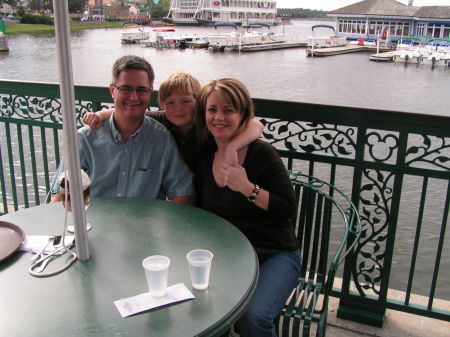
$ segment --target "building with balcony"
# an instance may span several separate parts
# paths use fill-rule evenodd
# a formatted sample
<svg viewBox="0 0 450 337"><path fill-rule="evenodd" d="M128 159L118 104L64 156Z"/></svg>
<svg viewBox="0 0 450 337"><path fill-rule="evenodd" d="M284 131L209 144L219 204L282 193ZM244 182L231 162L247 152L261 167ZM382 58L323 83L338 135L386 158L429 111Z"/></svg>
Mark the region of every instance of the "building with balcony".
<svg viewBox="0 0 450 337"><path fill-rule="evenodd" d="M240 25L244 22L256 21L261 23L265 23L271 25L275 23L277 11L276 4L277 0L171 0L170 5L170 9L168 14L166 20L172 23L182 25L211 25L217 22L231 22Z"/></svg>
<svg viewBox="0 0 450 337"><path fill-rule="evenodd" d="M394 0L365 0L354 4L340 8L330 12L327 15L336 19L337 35L346 37L350 39L357 39L361 37L368 39L376 39L378 34L384 39L388 38L393 41L397 41L405 36L425 36L431 38L450 38L450 6L413 6L413 0L406 5Z"/></svg>

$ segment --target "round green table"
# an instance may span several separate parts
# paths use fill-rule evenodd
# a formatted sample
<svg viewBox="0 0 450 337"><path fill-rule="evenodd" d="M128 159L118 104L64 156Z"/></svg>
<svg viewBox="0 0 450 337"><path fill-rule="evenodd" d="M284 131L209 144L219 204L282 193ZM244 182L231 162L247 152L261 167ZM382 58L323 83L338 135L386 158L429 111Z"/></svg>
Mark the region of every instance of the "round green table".
<svg viewBox="0 0 450 337"><path fill-rule="evenodd" d="M86 219L94 226L88 234L91 258L86 261L78 261L67 270L57 275L45 278L35 278L28 273L31 253L17 252L0 263L0 328L10 337L17 336L169 336L218 336L227 330L244 312L255 290L258 277L258 262L253 248L243 234L227 221L213 214L193 207L160 200L116 198L93 198ZM183 282L196 298L192 300L148 311L126 318L121 317L113 301L137 295L148 291L142 262L145 257L156 254L166 255L171 259L168 286ZM58 235L62 233L64 212L61 203L38 206L0 217L0 220L14 223L23 229L27 235ZM190 250L199 248L210 250L214 253L209 288L204 291L194 290L191 286L186 254ZM51 262L47 267L47 272L55 267L56 262Z"/></svg>

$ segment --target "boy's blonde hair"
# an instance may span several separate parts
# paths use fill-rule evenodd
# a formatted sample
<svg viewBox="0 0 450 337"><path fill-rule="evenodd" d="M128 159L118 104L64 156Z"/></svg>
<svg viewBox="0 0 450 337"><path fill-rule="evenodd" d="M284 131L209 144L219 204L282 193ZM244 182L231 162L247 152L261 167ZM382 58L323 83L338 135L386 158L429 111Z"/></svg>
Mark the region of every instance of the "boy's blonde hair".
<svg viewBox="0 0 450 337"><path fill-rule="evenodd" d="M158 101L161 107L163 106L163 102L171 95L175 93L183 95L191 95L197 100L198 95L201 89L200 82L196 78L191 75L187 73L182 72L178 72L170 75L162 82L159 88L158 93Z"/></svg>

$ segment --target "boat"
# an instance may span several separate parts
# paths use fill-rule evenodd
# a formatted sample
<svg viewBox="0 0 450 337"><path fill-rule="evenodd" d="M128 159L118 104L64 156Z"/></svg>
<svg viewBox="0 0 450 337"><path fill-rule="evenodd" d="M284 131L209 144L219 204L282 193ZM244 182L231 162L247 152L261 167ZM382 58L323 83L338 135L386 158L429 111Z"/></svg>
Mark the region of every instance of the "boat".
<svg viewBox="0 0 450 337"><path fill-rule="evenodd" d="M432 40L425 46L421 50L423 57L422 63L425 65L429 65L433 68L439 66L450 67L450 38L438 38Z"/></svg>
<svg viewBox="0 0 450 337"><path fill-rule="evenodd" d="M394 62L398 63L411 64L417 64L422 62L423 58L423 54L422 47L426 44L428 40L418 36L403 36L399 41L397 45L396 50L394 54Z"/></svg>
<svg viewBox="0 0 450 337"><path fill-rule="evenodd" d="M254 24L250 24L246 31L239 31L236 24L227 22L219 22L214 24L215 30L219 27L225 26L234 28L235 30L226 34L208 34L209 49L215 51L223 51L226 49L240 51L242 47L253 45L264 45L276 43L286 42L287 38L286 34L275 34L270 32L270 26L262 23ZM257 32L249 28L258 28L260 27L267 27L269 30L268 32Z"/></svg>
<svg viewBox="0 0 450 337"><path fill-rule="evenodd" d="M334 26L321 24L319 25L313 25L312 28L313 36L307 39L307 47L312 48L324 48L339 47L344 46L348 44L347 37L337 37ZM316 36L315 30L319 28L331 29L334 33L321 36Z"/></svg>
<svg viewBox="0 0 450 337"><path fill-rule="evenodd" d="M191 48L197 49L200 48L208 48L209 44L209 40L208 37L195 37L195 35L193 39L189 41L189 40L184 43L186 43L186 47Z"/></svg>
<svg viewBox="0 0 450 337"><path fill-rule="evenodd" d="M256 20L271 25L276 25L280 22L277 18L277 10L276 1L247 0L243 1L213 0L172 0L167 16L163 20L167 22L179 25L213 25L218 22L230 22L239 25L248 20Z"/></svg>
<svg viewBox="0 0 450 337"><path fill-rule="evenodd" d="M121 42L124 44L136 44L148 39L150 36L150 32L145 30L142 23L141 22L133 21L127 21L123 23L123 26L125 30L126 31L122 32L121 38Z"/></svg>
<svg viewBox="0 0 450 337"><path fill-rule="evenodd" d="M178 48L182 49L193 46L193 48L206 47L206 39L197 37L195 34L191 35L182 34L182 35L175 33L175 29L171 28L157 28L152 30L152 33L149 39L143 42L144 46L148 47L159 48Z"/></svg>

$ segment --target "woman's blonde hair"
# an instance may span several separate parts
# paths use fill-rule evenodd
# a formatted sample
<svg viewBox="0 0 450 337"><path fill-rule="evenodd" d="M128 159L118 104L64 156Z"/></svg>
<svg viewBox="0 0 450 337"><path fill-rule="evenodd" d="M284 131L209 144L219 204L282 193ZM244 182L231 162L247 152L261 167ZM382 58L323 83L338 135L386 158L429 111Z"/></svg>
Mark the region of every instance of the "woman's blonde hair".
<svg viewBox="0 0 450 337"><path fill-rule="evenodd" d="M211 93L215 92L231 106L236 110L242 112L243 117L238 128L233 136L234 137L244 131L248 126L249 122L254 116L254 108L252 99L246 86L239 80L232 78L223 78L219 79L213 80L203 86L197 100L197 106L195 115L195 119L198 130L198 134L200 142L206 142L209 136L209 131L206 125L205 116L207 100Z"/></svg>
<svg viewBox="0 0 450 337"><path fill-rule="evenodd" d="M177 93L183 95L192 95L196 100L201 89L200 82L196 78L191 75L187 73L182 72L178 72L170 75L162 82L159 88L158 93L158 101L161 107L166 99L172 94Z"/></svg>

